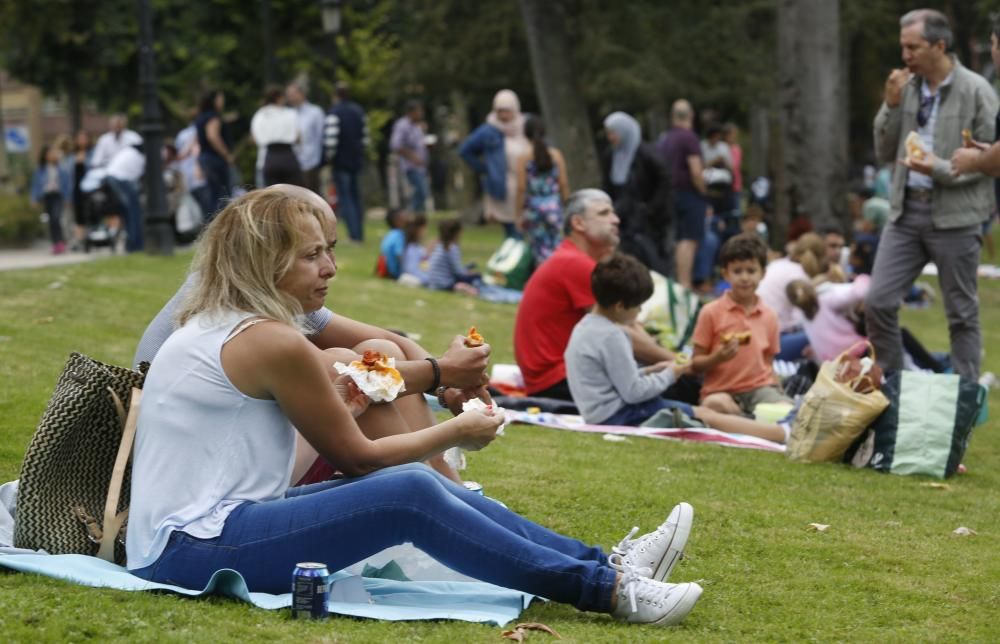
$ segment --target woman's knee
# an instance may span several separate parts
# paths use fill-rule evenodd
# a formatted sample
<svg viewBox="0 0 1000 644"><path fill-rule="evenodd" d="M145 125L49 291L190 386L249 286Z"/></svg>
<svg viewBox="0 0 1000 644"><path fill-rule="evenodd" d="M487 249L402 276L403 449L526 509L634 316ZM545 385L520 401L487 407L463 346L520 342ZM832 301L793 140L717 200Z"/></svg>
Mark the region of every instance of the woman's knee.
<svg viewBox="0 0 1000 644"><path fill-rule="evenodd" d="M354 351L344 348L328 348L323 351L327 358L326 363L328 374L334 382L340 375L334 366L337 362L347 364L358 358Z"/></svg>
<svg viewBox="0 0 1000 644"><path fill-rule="evenodd" d="M362 354L366 351L370 350L380 352L390 357L396 358L398 360L406 360L406 355L400 346L391 340L381 339L368 339L354 346L354 351L358 354Z"/></svg>
<svg viewBox="0 0 1000 644"><path fill-rule="evenodd" d="M333 360L346 363L356 359L357 354L353 350L344 348L329 348L322 351Z"/></svg>
<svg viewBox="0 0 1000 644"><path fill-rule="evenodd" d="M414 506L420 506L426 503L438 503L451 495L446 487L447 483L435 472L429 467L421 463L412 463L385 469L376 475L391 481L395 497L400 500L406 500Z"/></svg>

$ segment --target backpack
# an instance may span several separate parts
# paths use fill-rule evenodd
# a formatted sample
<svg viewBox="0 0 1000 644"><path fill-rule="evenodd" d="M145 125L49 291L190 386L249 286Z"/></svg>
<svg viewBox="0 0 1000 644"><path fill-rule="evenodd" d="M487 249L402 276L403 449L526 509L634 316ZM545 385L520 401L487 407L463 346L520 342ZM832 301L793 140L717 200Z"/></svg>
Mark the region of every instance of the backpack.
<svg viewBox="0 0 1000 644"><path fill-rule="evenodd" d="M91 554L121 564L125 562L124 534L129 504L131 467L129 462L138 412L138 402L148 363L143 363L138 371L108 365L73 352L62 372L27 450L21 469L13 544L19 548L43 550L51 554Z"/></svg>

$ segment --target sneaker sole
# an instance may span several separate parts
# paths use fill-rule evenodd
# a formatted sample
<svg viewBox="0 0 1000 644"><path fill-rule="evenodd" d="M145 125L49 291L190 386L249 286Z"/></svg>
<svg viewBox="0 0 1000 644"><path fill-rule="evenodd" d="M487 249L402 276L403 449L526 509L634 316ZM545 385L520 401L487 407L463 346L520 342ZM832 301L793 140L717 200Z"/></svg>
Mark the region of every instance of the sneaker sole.
<svg viewBox="0 0 1000 644"><path fill-rule="evenodd" d="M678 624L691 612L702 594L703 590L697 583L692 582L684 584L686 587L684 594L674 607L665 615L661 618L651 623L660 626L669 626Z"/></svg>
<svg viewBox="0 0 1000 644"><path fill-rule="evenodd" d="M675 530L663 557L654 571L653 579L666 582L676 564L682 556L691 530L694 512L692 506L686 502L682 502L677 506L679 511Z"/></svg>

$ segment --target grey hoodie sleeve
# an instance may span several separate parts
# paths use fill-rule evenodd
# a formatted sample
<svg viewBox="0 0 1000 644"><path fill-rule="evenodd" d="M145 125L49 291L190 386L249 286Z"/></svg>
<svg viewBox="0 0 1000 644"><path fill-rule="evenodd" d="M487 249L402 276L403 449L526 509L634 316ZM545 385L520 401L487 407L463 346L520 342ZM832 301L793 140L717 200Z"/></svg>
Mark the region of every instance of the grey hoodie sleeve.
<svg viewBox="0 0 1000 644"><path fill-rule="evenodd" d="M613 341L605 343L601 348L601 357L608 375L616 390L627 404L633 404L645 401L658 396L676 380L672 369L665 369L659 372L650 374L642 374L634 359L631 345L624 331L614 335Z"/></svg>

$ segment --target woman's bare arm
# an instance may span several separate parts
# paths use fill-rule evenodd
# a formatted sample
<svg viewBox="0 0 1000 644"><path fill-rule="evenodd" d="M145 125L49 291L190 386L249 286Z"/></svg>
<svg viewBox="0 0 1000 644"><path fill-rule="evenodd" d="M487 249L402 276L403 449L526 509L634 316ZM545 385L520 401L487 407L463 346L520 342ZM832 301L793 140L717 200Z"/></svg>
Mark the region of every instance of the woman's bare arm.
<svg viewBox="0 0 1000 644"><path fill-rule="evenodd" d="M289 420L315 449L336 468L350 475L360 475L389 466L425 460L455 445L470 449L480 449L492 440L502 419L472 411L423 430L370 439L363 434L331 381L322 353L296 330L277 322L257 324L231 340L222 351L222 364L228 377L239 390L251 397L276 400Z"/></svg>
<svg viewBox="0 0 1000 644"><path fill-rule="evenodd" d="M221 135L221 117L215 117L206 123L206 137L211 145L219 155L223 157L229 164L233 164L234 161Z"/></svg>

